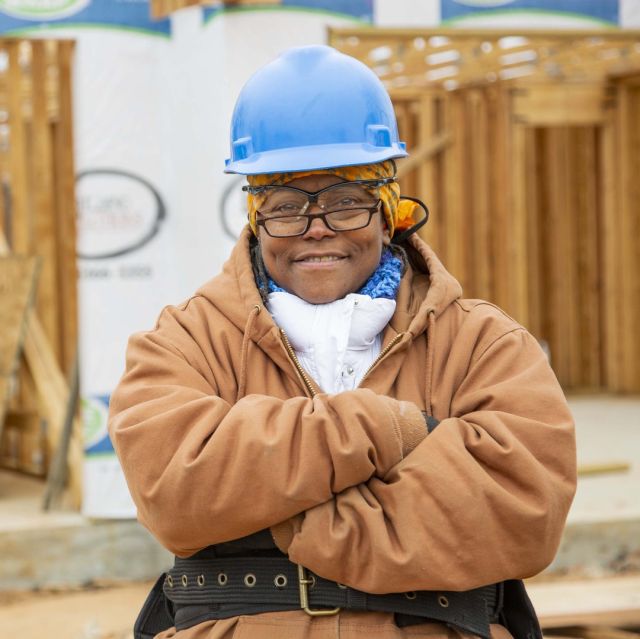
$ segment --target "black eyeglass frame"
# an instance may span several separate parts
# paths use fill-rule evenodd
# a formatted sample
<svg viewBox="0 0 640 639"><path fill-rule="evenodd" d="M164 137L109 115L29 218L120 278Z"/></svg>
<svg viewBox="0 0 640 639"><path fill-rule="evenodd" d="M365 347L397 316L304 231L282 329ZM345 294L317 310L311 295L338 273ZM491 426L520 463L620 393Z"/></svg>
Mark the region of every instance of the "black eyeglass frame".
<svg viewBox="0 0 640 639"><path fill-rule="evenodd" d="M285 238L297 237L307 233L314 219L321 218L326 227L334 232L345 232L357 230L367 227L371 222L372 216L381 210L381 200L377 200L374 206L360 206L357 210L368 211L368 216L366 222L358 226L352 228L338 229L331 226L327 216L344 211L348 211L353 209L341 209L313 214L301 214L293 216L276 216L256 218L256 226L262 226L267 234L271 237L280 239ZM269 231L266 225L268 222L279 219L286 219L293 217L305 218L307 224L302 231L288 235L275 235Z"/></svg>

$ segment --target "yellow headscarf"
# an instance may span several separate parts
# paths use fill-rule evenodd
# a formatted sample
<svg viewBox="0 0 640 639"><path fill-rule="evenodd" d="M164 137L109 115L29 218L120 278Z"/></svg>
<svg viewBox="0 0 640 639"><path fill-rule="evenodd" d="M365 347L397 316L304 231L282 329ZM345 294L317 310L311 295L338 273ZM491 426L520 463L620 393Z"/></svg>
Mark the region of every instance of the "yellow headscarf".
<svg viewBox="0 0 640 639"><path fill-rule="evenodd" d="M268 185L284 185L295 179L311 175L326 174L335 175L345 180L373 180L395 176L395 165L392 161L388 160L383 162L373 164L339 167L316 170L247 176L249 185L254 187ZM379 196L382 203L385 218L391 237L396 230L402 230L408 228L414 224L413 213L417 205L413 202L408 200L400 200L400 186L394 182L379 187ZM256 196L248 193L248 211L249 223L253 231L257 236L257 228L256 223L257 209Z"/></svg>

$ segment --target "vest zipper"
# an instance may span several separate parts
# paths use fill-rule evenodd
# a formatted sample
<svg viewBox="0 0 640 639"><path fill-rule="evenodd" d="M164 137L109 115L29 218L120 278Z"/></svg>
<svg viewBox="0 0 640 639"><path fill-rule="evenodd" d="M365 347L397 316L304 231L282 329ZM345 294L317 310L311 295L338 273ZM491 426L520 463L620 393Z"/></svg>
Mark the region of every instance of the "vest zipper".
<svg viewBox="0 0 640 639"><path fill-rule="evenodd" d="M288 353L304 382L308 392L312 398L317 394L308 375L301 365L294 350L291 345L287 335L283 329L279 329Z"/></svg>

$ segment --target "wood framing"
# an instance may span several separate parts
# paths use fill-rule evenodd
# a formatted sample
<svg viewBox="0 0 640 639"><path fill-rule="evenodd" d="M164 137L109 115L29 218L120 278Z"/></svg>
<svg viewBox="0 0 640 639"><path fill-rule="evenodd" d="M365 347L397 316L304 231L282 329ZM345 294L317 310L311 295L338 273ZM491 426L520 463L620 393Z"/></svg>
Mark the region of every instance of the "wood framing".
<svg viewBox="0 0 640 639"><path fill-rule="evenodd" d="M549 346L552 366L565 389L640 393L640 196L640 31L498 31L387 29L330 29L328 43L368 64L387 87L396 108L400 132L412 155L398 163L402 192L424 198L433 216L423 234L462 284L467 296L486 298L497 303Z"/></svg>
<svg viewBox="0 0 640 639"><path fill-rule="evenodd" d="M3 330L0 334L0 440L2 435L5 416L12 393L12 388L19 363L19 357L22 349L27 321L28 312L32 303L36 280L37 268L37 258L0 257L0 298L2 302L0 306L0 326Z"/></svg>
<svg viewBox="0 0 640 639"><path fill-rule="evenodd" d="M71 80L74 42L66 40L24 40L0 38L0 54L7 62L0 72L0 113L5 113L0 132L0 254L39 259L40 271L33 312L27 320L23 348L22 364L15 377L16 391L10 405L7 419L20 443L21 451L13 460L12 467L43 475L60 436L69 390L66 376L73 367L77 349L77 301L75 173L73 155ZM78 458L71 471L75 503L79 505L81 466ZM80 432L77 427L71 450L81 450ZM37 458L43 461L35 465L23 461ZM30 450L37 445L42 450Z"/></svg>

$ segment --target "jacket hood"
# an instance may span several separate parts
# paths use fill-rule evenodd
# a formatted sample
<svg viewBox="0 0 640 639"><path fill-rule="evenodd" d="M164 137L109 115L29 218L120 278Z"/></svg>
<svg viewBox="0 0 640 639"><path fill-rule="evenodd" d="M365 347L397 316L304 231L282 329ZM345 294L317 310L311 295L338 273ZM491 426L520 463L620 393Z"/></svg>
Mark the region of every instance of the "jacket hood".
<svg viewBox="0 0 640 639"><path fill-rule="evenodd" d="M430 313L437 318L450 304L461 296L462 290L456 279L448 273L431 248L422 240L415 235L410 237L405 245L409 258L409 266L402 279L398 293L396 311L390 323L398 332L409 331L415 336L426 330ZM204 284L195 294L209 300L238 330L244 331L249 317L264 306L255 282L250 255L251 230L247 226L243 231L221 273ZM253 328L252 340L257 342L269 331L277 328L269 314L258 312Z"/></svg>

